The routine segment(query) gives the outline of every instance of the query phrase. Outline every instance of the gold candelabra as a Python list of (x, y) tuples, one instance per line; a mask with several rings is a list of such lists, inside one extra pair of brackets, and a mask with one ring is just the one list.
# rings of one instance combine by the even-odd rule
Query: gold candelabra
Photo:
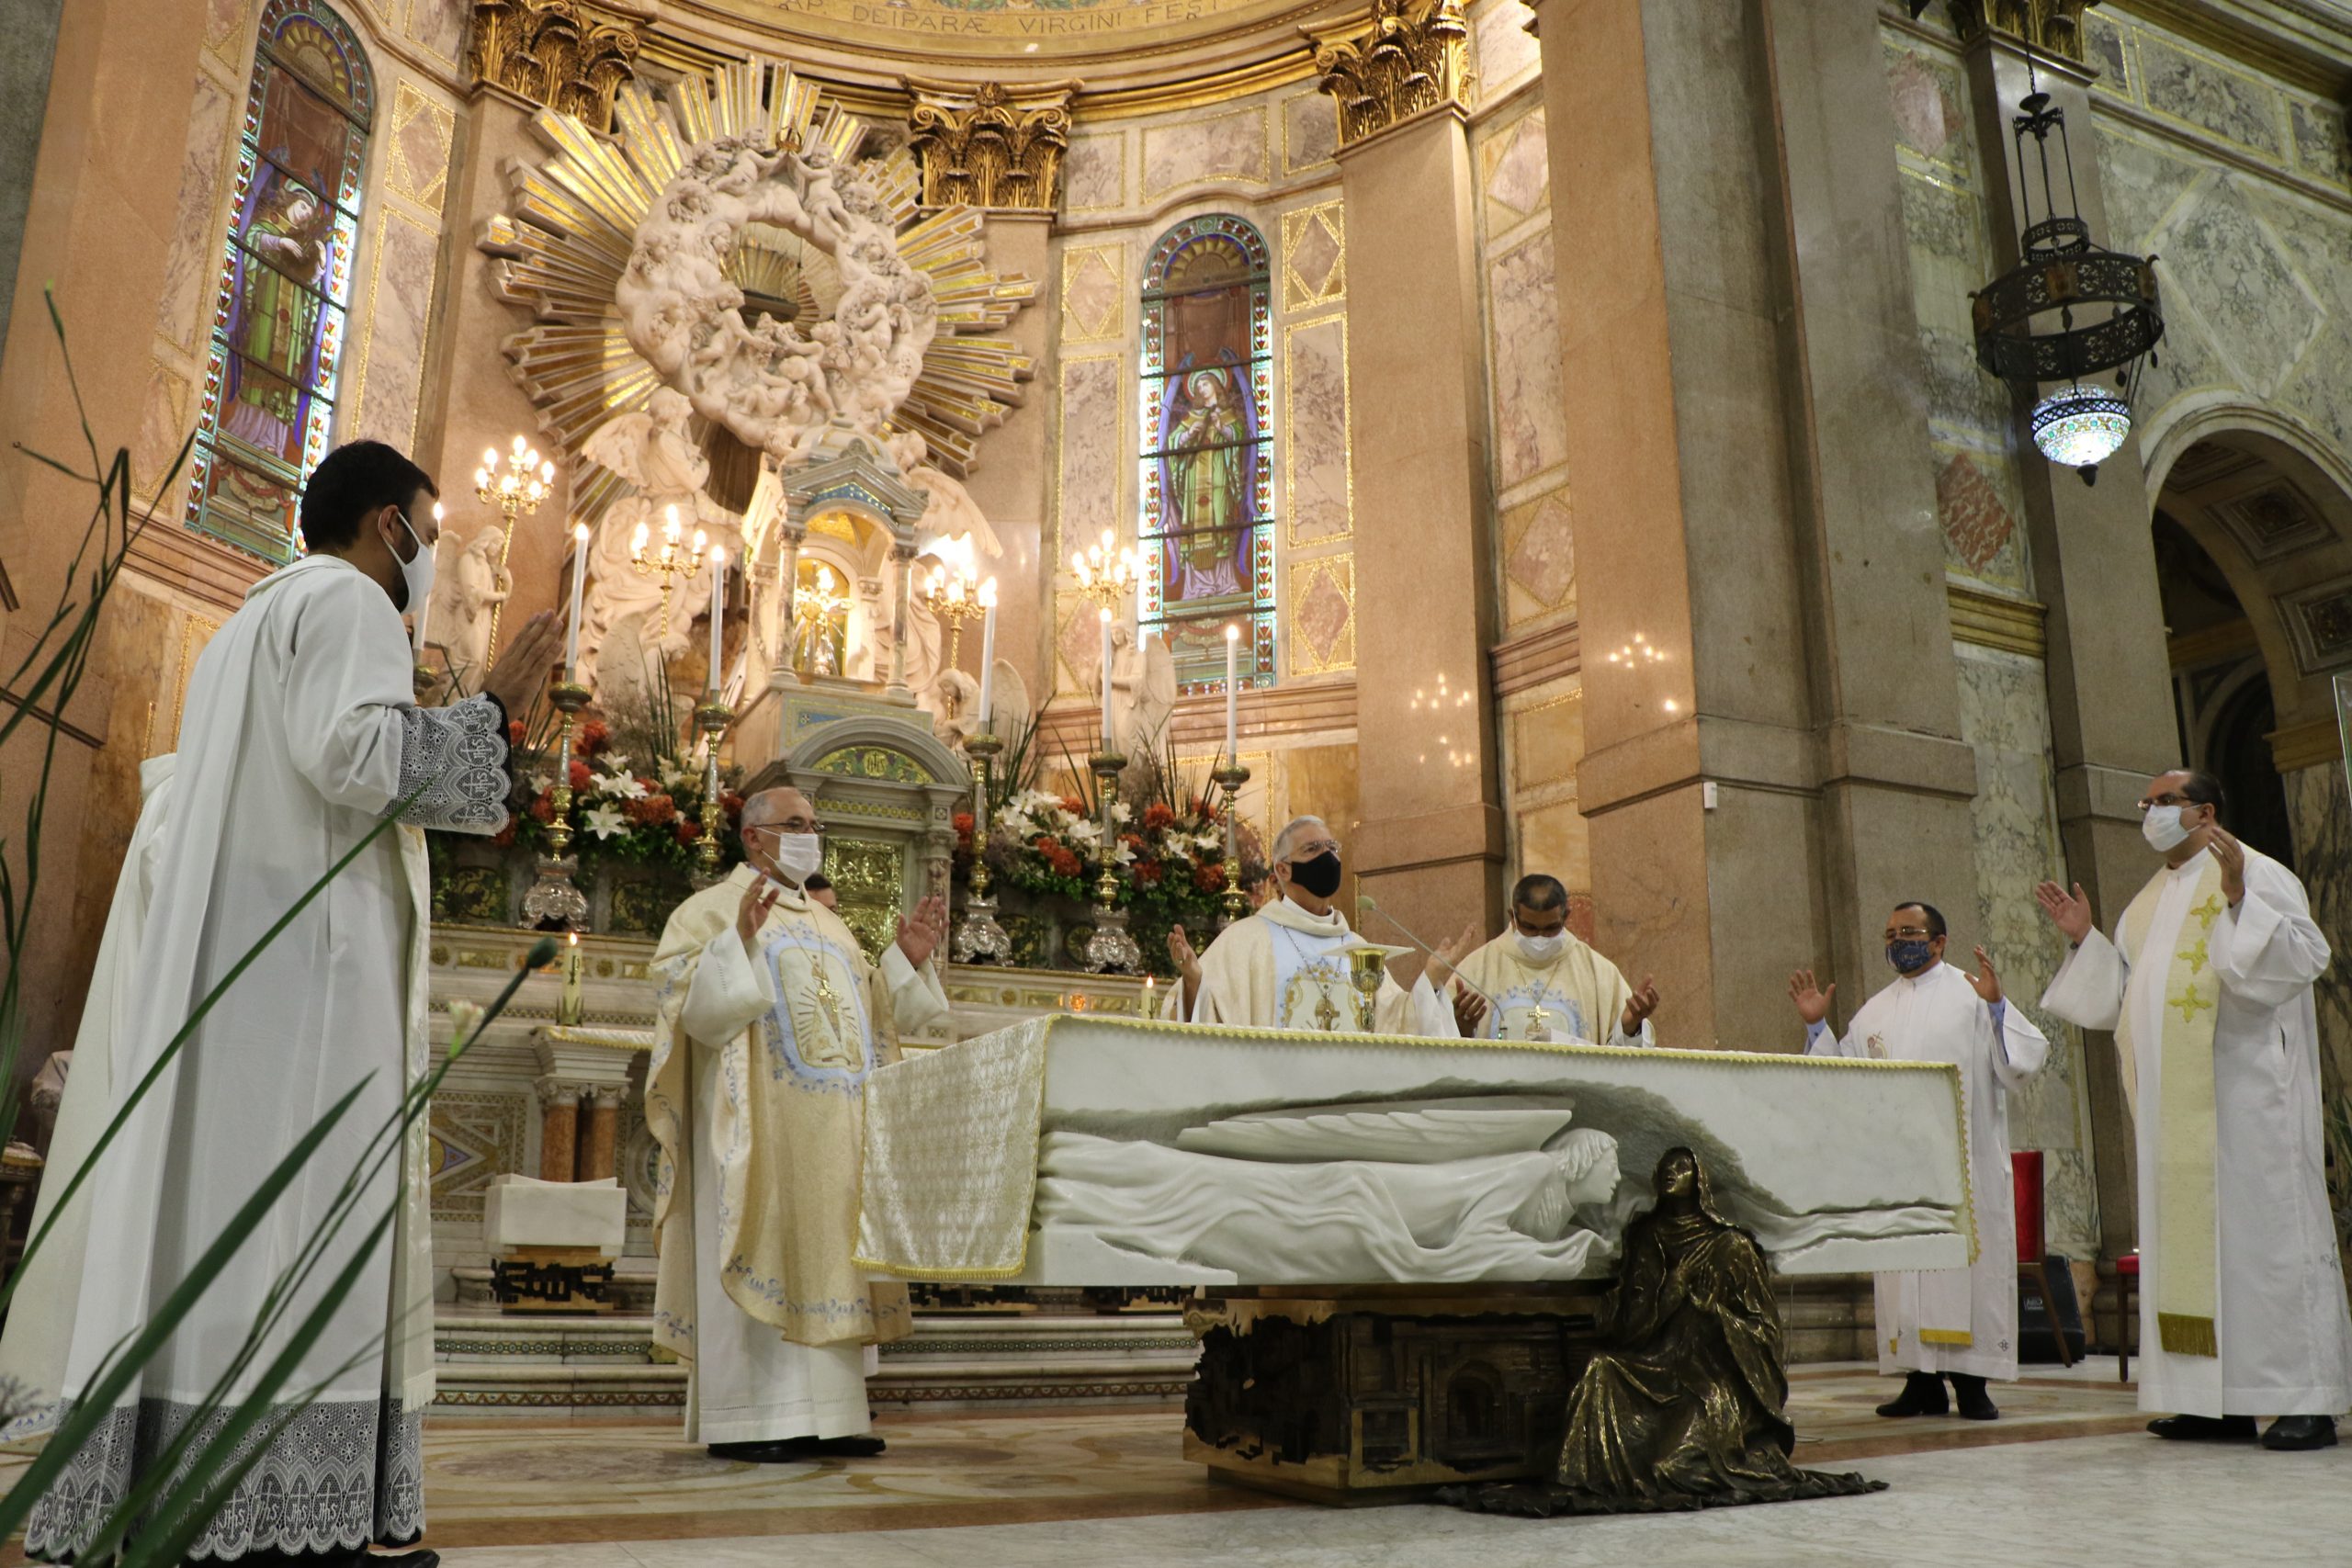
[[(503, 524), (498, 568), (502, 581), (506, 573), (516, 518), (534, 514), (551, 491), (556, 465), (551, 461), (544, 461), (523, 435), (517, 434), (503, 464), (495, 448), (486, 449), (484, 462), (475, 475), (478, 500), (499, 510)], [(492, 602), (486, 660), (495, 656), (503, 601)]]
[(525, 924), (541, 930), (577, 930), (585, 928), (589, 911), (586, 898), (571, 878), (578, 861), (569, 853), (573, 837), (569, 816), (574, 797), (571, 784), (572, 738), (577, 716), (590, 699), (590, 689), (573, 681), (561, 679), (549, 686), (549, 702), (560, 714), (558, 766), (549, 798), (551, 810), (547, 837), (551, 853), (538, 858), (537, 881), (524, 899)]
[(707, 534), (698, 526), (692, 532), (690, 547), (685, 547), (677, 506), (673, 503), (665, 507), (665, 519), (658, 553), (648, 555), (652, 534), (649, 524), (639, 522), (632, 538), (630, 558), (633, 569), (642, 575), (660, 577), (662, 596), (658, 636), (666, 637), (669, 628), (672, 594), (676, 578), (705, 570)]
[(706, 740), (706, 769), (702, 831), (695, 852), (699, 877), (706, 883), (716, 880), (720, 852), (719, 825), (725, 811), (720, 798), (718, 752), (720, 739), (734, 716), (731, 709), (721, 698), (715, 680), (693, 716)]
[(981, 617), (994, 596), (994, 578), (982, 584), (967, 564), (934, 569), (922, 596), (924, 604), (934, 615), (948, 621), (951, 640), (944, 667), (953, 669), (960, 664), (960, 633), (965, 621)]
[(1126, 913), (1114, 908), (1119, 883), (1114, 869), (1118, 840), (1113, 807), (1116, 797), (1116, 782), (1128, 759), (1107, 747), (1089, 757), (1089, 765), (1096, 779), (1100, 809), (1100, 875), (1096, 883), (1094, 929), (1087, 941), (1084, 954), (1088, 968), (1098, 973), (1133, 974), (1141, 966), (1141, 950), (1126, 926)]
[(1222, 896), (1223, 925), (1227, 925), (1243, 917), (1248, 900), (1241, 886), (1241, 870), (1238, 832), (1238, 809), (1239, 790), (1252, 777), (1250, 770), (1238, 762), (1238, 758), (1228, 755), (1210, 775), (1222, 793), (1222, 813), (1224, 817), (1226, 887)]
[(1140, 574), (1142, 558), (1132, 547), (1114, 548), (1112, 530), (1103, 530), (1098, 542), (1072, 558), (1072, 570), (1078, 579), (1080, 592), (1094, 600), (1102, 610), (1115, 612), (1116, 602), (1133, 592)]
[(991, 829), (991, 771), (994, 760), (1001, 751), (1005, 743), (991, 732), (982, 731), (968, 737), (964, 746), (973, 761), (976, 793), (974, 818), (974, 860), (963, 917), (955, 931), (950, 952), (954, 963), (1010, 963), (1012, 954), (1011, 940), (995, 917), (995, 901), (987, 895), (991, 881), (986, 862)]

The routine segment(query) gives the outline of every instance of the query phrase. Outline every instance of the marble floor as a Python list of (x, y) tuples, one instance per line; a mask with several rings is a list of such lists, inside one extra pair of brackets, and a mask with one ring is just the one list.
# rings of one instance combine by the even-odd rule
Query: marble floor
[(877, 1461), (774, 1466), (718, 1462), (677, 1440), (674, 1425), (596, 1419), (427, 1423), (425, 1479), (432, 1544), (449, 1568), (874, 1568), (1247, 1563), (1317, 1568), (1555, 1568), (1584, 1563), (1668, 1568), (2106, 1562), (2134, 1565), (2352, 1562), (2352, 1447), (2310, 1454), (2271, 1454), (2253, 1445), (2177, 1446), (2152, 1438), (2109, 1360), (2033, 1377), (2001, 1390), (2002, 1421), (1881, 1421), (1870, 1409), (1893, 1385), (1860, 1368), (1805, 1368), (1791, 1381), (1803, 1464), (1861, 1471), (1892, 1485), (1876, 1495), (1677, 1517), (1537, 1522), (1476, 1517), (1432, 1506), (1317, 1509), (1211, 1481), (1180, 1455), (1181, 1412), (1167, 1406), (1103, 1411), (892, 1416), (881, 1427), (891, 1452)]

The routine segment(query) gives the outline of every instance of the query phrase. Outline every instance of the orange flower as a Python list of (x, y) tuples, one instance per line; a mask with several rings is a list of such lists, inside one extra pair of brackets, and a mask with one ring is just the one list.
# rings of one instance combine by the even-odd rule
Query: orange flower
[(1177, 817), (1171, 807), (1163, 803), (1154, 803), (1147, 807), (1143, 818), (1144, 827), (1148, 829), (1156, 830), (1165, 829), (1173, 826)]

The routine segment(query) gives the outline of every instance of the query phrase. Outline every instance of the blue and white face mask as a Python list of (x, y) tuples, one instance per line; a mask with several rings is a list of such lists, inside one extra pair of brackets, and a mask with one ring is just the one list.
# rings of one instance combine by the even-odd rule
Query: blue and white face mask
[(1911, 939), (1894, 941), (1887, 944), (1885, 952), (1888, 962), (1899, 974), (1911, 975), (1922, 970), (1933, 961), (1931, 940)]

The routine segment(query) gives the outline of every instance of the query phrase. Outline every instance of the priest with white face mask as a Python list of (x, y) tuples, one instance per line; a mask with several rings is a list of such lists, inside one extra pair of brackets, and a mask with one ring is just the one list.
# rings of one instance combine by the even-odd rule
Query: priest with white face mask
[[(1341, 845), (1321, 818), (1302, 816), (1277, 834), (1270, 857), (1277, 894), (1254, 914), (1233, 923), (1196, 957), (1181, 925), (1170, 933), (1169, 950), (1183, 976), (1170, 1010), (1188, 1021), (1266, 1029), (1337, 1032), (1362, 1032), (1346, 950), (1366, 944), (1332, 904), (1342, 879)], [(1484, 1005), (1465, 994), (1450, 1004), (1442, 994), (1459, 953), (1476, 941), (1474, 931), (1436, 952), (1408, 991), (1384, 972), (1375, 1004), (1374, 1032), (1457, 1037), (1474, 1026)]]
[(864, 1386), (875, 1345), (902, 1337), (910, 1325), (903, 1285), (871, 1283), (854, 1265), (864, 1085), (876, 1067), (897, 1058), (897, 1031), (921, 1029), (945, 1017), (949, 1005), (928, 963), (946, 930), (945, 909), (937, 896), (924, 898), (875, 965), (842, 920), (807, 891), (824, 861), (816, 808), (797, 789), (766, 790), (745, 802), (741, 827), (749, 862), (673, 913), (653, 964), (665, 984), (646, 1091), (647, 1123), (658, 1144), (656, 1338), (691, 1369), (684, 1435), (716, 1457), (760, 1463), (878, 1455)]
[(1897, 977), (1859, 1009), (1841, 1040), (1826, 1022), (1836, 987), (1820, 987), (1810, 969), (1792, 974), (1790, 994), (1807, 1030), (1806, 1055), (1862, 1059), (1952, 1063), (1959, 1068), (1975, 1223), (1975, 1258), (1967, 1269), (1878, 1273), (1874, 1281), (1881, 1372), (1906, 1375), (1902, 1393), (1876, 1409), (1881, 1416), (1942, 1416), (1949, 1408), (1943, 1382), (1948, 1377), (1962, 1416), (1987, 1421), (1999, 1416), (1985, 1382), (2017, 1379), (2018, 1305), (2013, 1187), (2006, 1095), (2041, 1069), (2048, 1055), (2048, 1039), (2031, 1020), (2005, 998), (1996, 971), (1984, 947), (1973, 950), (1978, 970), (1972, 976), (1943, 961), (1949, 934), (1943, 915), (1932, 906), (1912, 901), (1894, 908), (1885, 923), (1885, 955)]
[(1553, 876), (1534, 873), (1520, 879), (1512, 890), (1510, 928), (1461, 961), (1455, 986), (1487, 1006), (1475, 1030), (1479, 1038), (1639, 1046), (1655, 1043), (1648, 1020), (1660, 1002), (1654, 978), (1646, 976), (1638, 989), (1628, 983), (1622, 971), (1567, 930), (1568, 897), (1566, 886)]
[(2146, 840), (2164, 862), (2109, 932), (2098, 931), (2084, 893), (2044, 882), (2037, 897), (2073, 949), (2043, 998), (2046, 1009), (2087, 1029), (2113, 1031), (2137, 1127), (2142, 1345), (2138, 1386), (2141, 1408), (2177, 1413), (2151, 1422), (2151, 1431), (2172, 1439), (2253, 1439), (2256, 1415), (2277, 1416), (2261, 1438), (2270, 1450), (2310, 1450), (2336, 1444), (2335, 1416), (2352, 1404), (2352, 1329), (2324, 1182), (2317, 1030), (2312, 987), (2332, 957), (2294, 874), (2223, 830), (2220, 783), (2203, 772), (2176, 771), (2154, 778), (2141, 805)]

